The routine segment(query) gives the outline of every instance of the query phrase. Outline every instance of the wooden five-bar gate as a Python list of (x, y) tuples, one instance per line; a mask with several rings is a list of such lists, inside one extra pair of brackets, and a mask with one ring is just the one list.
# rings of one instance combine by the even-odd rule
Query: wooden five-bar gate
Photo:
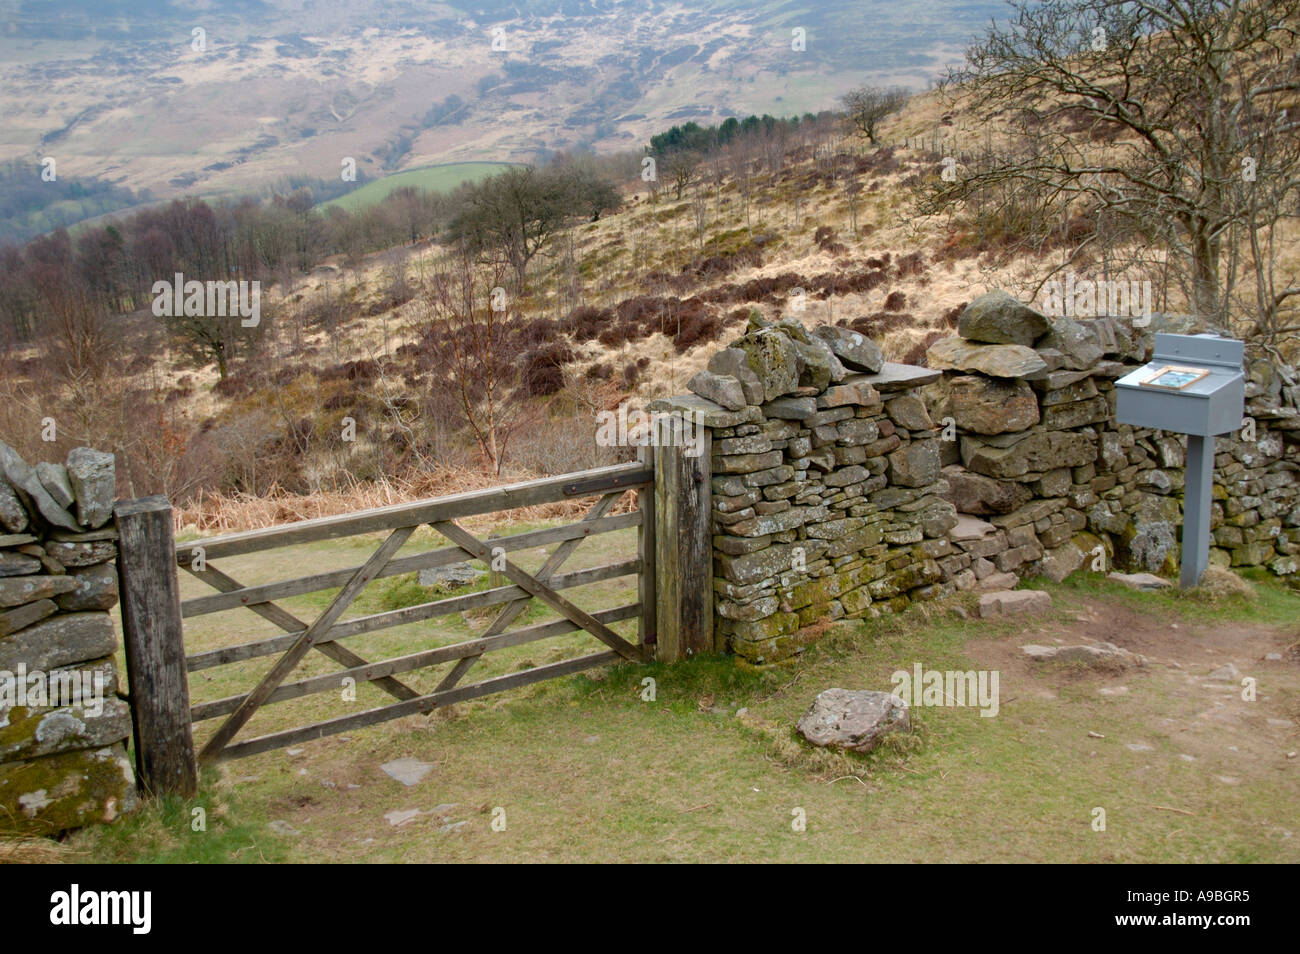
[[(120, 540), (119, 571), (138, 775), (151, 791), (189, 793), (195, 789), (197, 764), (246, 756), (431, 710), (435, 708), (618, 661), (674, 660), (713, 650), (708, 448), (698, 457), (686, 457), (678, 447), (644, 448), (637, 462), (518, 484), (178, 544), (173, 543), (170, 504), (161, 496), (118, 504), (116, 514)], [(342, 617), (369, 582), (468, 560), (478, 561), (492, 569), (497, 586), (349, 619)], [(368, 559), (356, 566), (255, 585), (240, 583), (225, 563), (233, 557), (377, 532), (385, 535)], [(372, 661), (345, 645), (349, 637), (453, 614), (500, 607), (484, 630), (472, 639)], [(336, 692), (349, 681), (372, 684), (394, 701), (302, 726), (239, 739), (239, 732), (265, 706), (317, 693)], [(467, 683), (475, 664), (490, 652), (582, 630), (603, 645), (595, 652)], [(183, 620), (242, 607), (272, 623), (283, 634), (192, 653), (185, 651)], [(586, 497), (595, 501), (578, 521), (483, 540), (460, 525), (460, 519)], [(279, 656), (251, 689), (190, 706), (188, 673), (270, 656)], [(631, 528), (637, 531), (636, 557), (563, 573), (567, 559), (588, 537)], [(562, 591), (635, 574), (637, 601), (589, 613), (564, 596)], [(302, 619), (280, 604), (290, 597), (338, 589), (315, 619)], [(417, 528), (428, 525), (450, 544), (410, 555), (396, 555)], [(402, 676), (448, 663), (452, 664), (432, 691), (418, 692)], [(510, 558), (511, 553), (555, 544), (540, 568), (526, 572)], [(510, 628), (535, 599), (560, 615), (554, 620)], [(178, 571), (185, 571), (216, 591), (181, 602)], [(294, 671), (314, 652), (339, 667), (325, 674), (293, 677)], [(220, 720), (195, 758), (192, 724)], [(610, 624), (636, 619), (635, 642), (618, 635)], [(616, 505), (628, 491), (637, 491), (636, 507), (615, 514)]]

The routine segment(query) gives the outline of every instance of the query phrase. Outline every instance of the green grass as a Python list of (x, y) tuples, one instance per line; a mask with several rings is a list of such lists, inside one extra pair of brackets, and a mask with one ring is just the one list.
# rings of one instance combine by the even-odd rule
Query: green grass
[(200, 794), (191, 801), (171, 796), (151, 801), (146, 810), (126, 816), (113, 825), (97, 828), (86, 846), (74, 844), (66, 860), (77, 862), (168, 864), (257, 863), (286, 861), (284, 840), (268, 830), (263, 805), (239, 797), (237, 788), (221, 785), (216, 771), (203, 772)]
[[(749, 673), (726, 657), (703, 657), (675, 665), (619, 665), (224, 764), (204, 777), (204, 804), (222, 806), (206, 836), (190, 838), (188, 806), (164, 801), (115, 826), (87, 830), (69, 840), (78, 860), (505, 861), (780, 861), (1295, 862), (1294, 808), (1300, 789), (1294, 771), (1295, 721), (1300, 719), (1300, 678), (1293, 661), (1262, 663), (1264, 650), (1284, 652), (1296, 639), (1300, 594), (1261, 581), (1255, 596), (1210, 602), (1161, 593), (1136, 593), (1083, 573), (1065, 584), (1044, 584), (1056, 601), (1050, 614), (1029, 620), (981, 621), (959, 615), (969, 597), (858, 623), (838, 623), (792, 667)], [(817, 692), (829, 687), (889, 689), (891, 673), (918, 662), (928, 669), (995, 669), (1001, 672), (1001, 710), (991, 719), (972, 708), (914, 708), (914, 731), (865, 757), (810, 749), (792, 728)], [(1169, 659), (1117, 675), (1029, 666), (1018, 649), (1023, 643), (1077, 640), (1086, 624), (1104, 630), (1109, 619), (1130, 630), (1142, 625)], [(579, 634), (505, 651), (491, 674), (599, 648)], [(479, 631), (458, 618), (387, 647), (348, 640), (349, 647), (375, 658)], [(1239, 701), (1234, 687), (1206, 685), (1203, 673), (1229, 658), (1261, 679), (1259, 702)], [(375, 541), (336, 541), (305, 548), (318, 568), (359, 563)], [(631, 541), (608, 534), (585, 542), (565, 570), (621, 557)], [(380, 764), (407, 756), (434, 766), (424, 780), (408, 789), (380, 771)], [(403, 578), (376, 583), (363, 599), (397, 604), (420, 596)], [(630, 579), (622, 590), (604, 583), (574, 600), (587, 609), (630, 600)], [(338, 701), (326, 693), (304, 712), (299, 717), (336, 715)], [(423, 813), (403, 825), (391, 825), (384, 815), (414, 809)], [(250, 635), (210, 630), (202, 638), (214, 643)], [(1107, 809), (1107, 831), (1090, 828), (1096, 807)], [(505, 811), (506, 831), (492, 830), (493, 810)], [(791, 829), (795, 808), (807, 817), (806, 832)], [(325, 605), (319, 593), (300, 613)], [(196, 683), (208, 699), (216, 684)]]
[(354, 191), (319, 205), (321, 211), (335, 205), (353, 213), (381, 202), (398, 187), (412, 186), (426, 191), (439, 192), (448, 192), (467, 182), (476, 182), (510, 167), (509, 163), (481, 162), (467, 162), (424, 166), (401, 171), (367, 183)]

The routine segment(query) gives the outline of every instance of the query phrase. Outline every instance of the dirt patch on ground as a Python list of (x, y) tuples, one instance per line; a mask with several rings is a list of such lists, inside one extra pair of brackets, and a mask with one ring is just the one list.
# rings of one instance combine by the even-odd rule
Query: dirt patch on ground
[[(999, 670), (1004, 709), (1019, 699), (1059, 699), (1070, 702), (1079, 734), (1096, 743), (1090, 754), (1117, 746), (1134, 773), (1163, 772), (1175, 765), (1194, 770), (1209, 794), (1223, 786), (1236, 787), (1294, 774), (1300, 762), (1300, 663), (1292, 649), (1297, 639), (1296, 626), (1243, 622), (1170, 620), (1167, 616), (1111, 601), (1094, 599), (1004, 636), (969, 641), (966, 653), (982, 668)], [(1147, 664), (1116, 672), (1035, 662), (1023, 653), (1024, 644), (1063, 646), (1108, 642), (1147, 658)]]

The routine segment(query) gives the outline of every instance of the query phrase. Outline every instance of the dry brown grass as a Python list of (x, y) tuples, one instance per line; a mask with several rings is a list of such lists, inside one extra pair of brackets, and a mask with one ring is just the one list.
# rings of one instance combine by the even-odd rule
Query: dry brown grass
[[(356, 483), (346, 491), (293, 494), (274, 488), (266, 495), (207, 493), (174, 511), (174, 529), (214, 533), (227, 533), (259, 529), (307, 520), (414, 502), (485, 489), (536, 479), (541, 475), (519, 472), (498, 476), (460, 468), (438, 467), (430, 472), (373, 483)], [(492, 521), (532, 521), (579, 516), (590, 507), (589, 498), (577, 498), (492, 513)], [(625, 495), (610, 513), (621, 513), (635, 506), (635, 495)]]
[(1248, 600), (1257, 600), (1257, 593), (1250, 583), (1231, 570), (1221, 567), (1212, 565), (1207, 567), (1198, 585), (1187, 592), (1187, 596), (1207, 602), (1218, 602), (1226, 599), (1241, 598)]
[(60, 863), (70, 861), (78, 853), (53, 840), (42, 838), (2, 837), (0, 841), (0, 864), (37, 864)]

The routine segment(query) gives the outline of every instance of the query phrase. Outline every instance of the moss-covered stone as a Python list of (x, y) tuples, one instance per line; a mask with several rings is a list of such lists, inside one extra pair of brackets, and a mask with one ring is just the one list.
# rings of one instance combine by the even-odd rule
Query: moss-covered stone
[(133, 770), (123, 744), (117, 744), (96, 749), (56, 754), (25, 761), (0, 764), (0, 830), (15, 834), (51, 834), (99, 822), (109, 822), (136, 808), (138, 803)]
[(125, 740), (131, 732), (130, 712), (126, 704), (115, 698), (106, 698), (88, 709), (84, 706), (17, 706), (0, 710), (0, 763), (32, 758), (78, 749), (98, 748)]
[(766, 578), (775, 576), (790, 569), (793, 564), (793, 546), (775, 544), (765, 549), (742, 555), (715, 554), (715, 562), (719, 574), (732, 583), (744, 585), (755, 583)]
[(871, 596), (867, 586), (860, 586), (841, 595), (839, 600), (844, 609), (847, 616), (851, 618), (857, 618), (865, 615), (872, 602)]
[(750, 641), (761, 641), (795, 632), (799, 627), (798, 616), (792, 612), (780, 612), (761, 620), (751, 621), (734, 621), (727, 628), (731, 635), (739, 640)]

